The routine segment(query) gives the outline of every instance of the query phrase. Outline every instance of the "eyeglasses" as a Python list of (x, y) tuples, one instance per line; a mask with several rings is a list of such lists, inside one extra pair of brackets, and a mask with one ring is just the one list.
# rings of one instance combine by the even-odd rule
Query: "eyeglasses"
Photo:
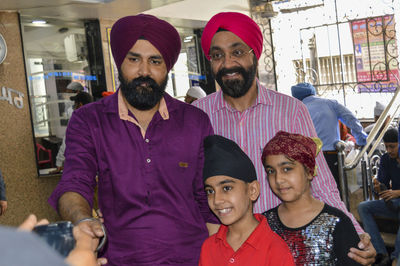
[[(235, 49), (230, 52), (229, 53), (229, 58), (233, 60), (239, 60), (245, 57), (245, 56), (249, 54), (254, 50), (252, 49), (248, 50), (250, 51), (246, 51), (242, 49)], [(215, 62), (215, 63), (224, 61), (226, 57), (226, 55), (224, 52), (217, 50), (212, 52), (211, 52), (209, 56), (211, 62)]]

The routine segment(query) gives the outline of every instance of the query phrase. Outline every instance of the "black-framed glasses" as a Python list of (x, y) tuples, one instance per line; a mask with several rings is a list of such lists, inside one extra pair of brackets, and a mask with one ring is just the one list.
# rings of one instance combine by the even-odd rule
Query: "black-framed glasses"
[[(251, 49), (247, 51), (244, 49), (243, 49), (238, 48), (233, 50), (228, 53), (230, 59), (237, 60), (239, 60), (243, 58), (247, 55), (254, 51)], [(214, 50), (216, 51), (212, 51), (209, 55), (210, 59), (210, 61), (215, 62), (221, 62), (225, 60), (226, 56), (227, 55), (223, 52), (219, 50)]]

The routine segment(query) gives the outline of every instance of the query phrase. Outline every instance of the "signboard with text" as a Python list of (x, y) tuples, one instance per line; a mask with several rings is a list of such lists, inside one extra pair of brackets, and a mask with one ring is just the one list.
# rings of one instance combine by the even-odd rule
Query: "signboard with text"
[(397, 66), (397, 42), (395, 38), (394, 19), (393, 15), (387, 15), (389, 16), (371, 18), (353, 21), (352, 20), (351, 25), (354, 48), (354, 54), (357, 77), (358, 86), (359, 92), (394, 92), (396, 88), (397, 78), (399, 78), (399, 72)]

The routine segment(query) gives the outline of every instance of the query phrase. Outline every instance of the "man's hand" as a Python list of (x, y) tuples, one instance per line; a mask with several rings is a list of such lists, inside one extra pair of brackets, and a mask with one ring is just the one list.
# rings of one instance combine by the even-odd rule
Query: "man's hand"
[(355, 248), (350, 248), (350, 252), (348, 254), (349, 257), (355, 261), (363, 265), (373, 265), (371, 264), (375, 262), (376, 251), (372, 244), (370, 240), (370, 237), (368, 233), (365, 233), (360, 235), (360, 237), (361, 241), (357, 244), (359, 249)]
[(1, 200), (0, 201), (0, 216), (5, 214), (5, 213), (7, 209), (7, 201)]
[(81, 232), (77, 233), (77, 234), (84, 233), (88, 235), (91, 238), (92, 242), (93, 252), (95, 251), (99, 243), (99, 239), (104, 236), (104, 234), (101, 223), (98, 219), (92, 219), (94, 220), (89, 220), (80, 222), (74, 227)]
[(380, 193), (379, 196), (386, 201), (393, 199), (398, 198), (400, 197), (400, 190), (393, 190), (389, 189), (391, 190), (386, 190)]
[(76, 245), (74, 249), (70, 252), (66, 260), (70, 264), (76, 266), (88, 266), (103, 265), (98, 263), (94, 251), (96, 247), (95, 243), (92, 241), (92, 237), (86, 233), (79, 229), (79, 227), (74, 227), (73, 232), (74, 237), (76, 241)]

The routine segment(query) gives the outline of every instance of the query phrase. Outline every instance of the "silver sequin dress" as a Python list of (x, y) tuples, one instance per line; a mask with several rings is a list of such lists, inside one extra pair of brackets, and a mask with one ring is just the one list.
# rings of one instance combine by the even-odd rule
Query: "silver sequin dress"
[(277, 211), (278, 207), (264, 213), (272, 230), (282, 237), (288, 245), (294, 258), (296, 265), (341, 265), (345, 266), (350, 265), (360, 265), (347, 256), (350, 247), (356, 247), (359, 241), (359, 237), (351, 221), (343, 212), (338, 209), (325, 204), (323, 209), (310, 223), (298, 228), (287, 228), (280, 220)]

